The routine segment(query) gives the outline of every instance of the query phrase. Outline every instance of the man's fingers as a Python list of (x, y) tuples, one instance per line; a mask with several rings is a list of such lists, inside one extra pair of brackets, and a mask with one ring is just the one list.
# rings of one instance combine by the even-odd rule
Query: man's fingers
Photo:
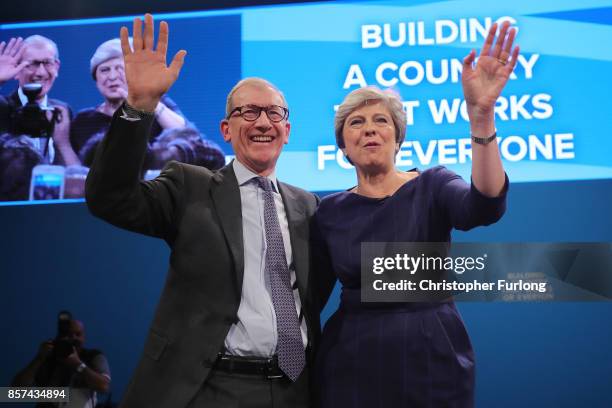
[(124, 26), (120, 28), (120, 39), (122, 51), (124, 57), (128, 55), (132, 52), (129, 42), (129, 35), (128, 28)]
[(16, 68), (16, 74), (22, 71), (29, 63), (28, 61), (22, 61)]
[(17, 61), (21, 60), (26, 48), (27, 47), (23, 46), (22, 42), (19, 42), (19, 47), (16, 52), (14, 56), (14, 57)]
[(160, 53), (165, 57), (167, 52), (168, 39), (169, 33), (169, 29), (168, 24), (164, 21), (163, 20), (160, 24), (158, 37), (157, 50)]
[(134, 52), (141, 50), (143, 48), (142, 29), (142, 22), (140, 18), (135, 18), (133, 24), (133, 46)]
[(15, 38), (11, 38), (6, 46), (5, 50), (5, 54), (10, 55), (12, 48), (13, 45), (15, 41)]
[(19, 39), (18, 37), (13, 45), (13, 47), (11, 51), (10, 49), (10, 54), (12, 57), (16, 57), (18, 55), (17, 54), (21, 53), (24, 48), (25, 47), (22, 47), (23, 40), (20, 36)]
[(175, 55), (169, 68), (177, 78), (179, 74), (182, 67), (184, 63), (184, 59), (187, 53), (185, 50), (180, 50)]
[(153, 40), (154, 42), (154, 23), (152, 15), (147, 13), (145, 14), (144, 35), (144, 48), (148, 50), (152, 50), (154, 45)]

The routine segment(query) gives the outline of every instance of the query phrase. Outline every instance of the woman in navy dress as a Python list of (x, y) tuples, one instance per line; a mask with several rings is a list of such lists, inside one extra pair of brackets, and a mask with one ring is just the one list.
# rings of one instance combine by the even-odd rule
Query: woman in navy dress
[(421, 172), (417, 170), (401, 172), (395, 168), (395, 157), (405, 136), (406, 117), (397, 95), (371, 87), (355, 90), (348, 95), (336, 113), (335, 124), (337, 144), (356, 169), (358, 184), (353, 189), (324, 197), (314, 219), (313, 252), (318, 265), (319, 290), (326, 300), (337, 277), (342, 286), (340, 307), (325, 325), (316, 361), (316, 384), (321, 407), (471, 407), (474, 403), (475, 360), (473, 350), (462, 320), (452, 300), (437, 302), (369, 304), (361, 302), (361, 242), (450, 242), (452, 228), (468, 230), (477, 226), (492, 224), (501, 218), (505, 210), (505, 199), (508, 183), (495, 139), (494, 106), (516, 63), (519, 47), (511, 48), (516, 31), (504, 23), (495, 42), (496, 23), (491, 27), (476, 66), (474, 50), (464, 60), (462, 83), (470, 121), (472, 140), (472, 179), (470, 185), (454, 173), (440, 166)]

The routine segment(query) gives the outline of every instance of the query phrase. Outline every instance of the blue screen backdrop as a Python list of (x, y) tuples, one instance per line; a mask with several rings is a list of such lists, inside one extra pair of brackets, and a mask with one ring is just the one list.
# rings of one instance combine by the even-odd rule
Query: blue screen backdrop
[[(530, 96), (524, 110), (546, 114), (546, 106), (534, 107), (532, 95), (547, 94), (553, 111), (547, 118), (529, 118), (517, 107), (517, 118), (504, 120), (498, 113), (498, 129), (502, 137), (516, 136), (528, 141), (530, 133), (545, 142), (544, 134), (572, 134), (571, 140), (549, 160), (541, 155), (514, 160), (523, 148), (517, 138), (509, 146), (505, 164), (511, 183), (506, 216), (494, 226), (452, 235), (456, 241), (531, 242), (612, 242), (612, 145), (608, 95), (611, 88), (612, 48), (606, 45), (612, 35), (612, 1), (514, 1), (505, 5), (468, 1), (448, 1), (329, 3), (165, 15), (171, 26), (170, 54), (183, 47), (189, 50), (182, 76), (169, 93), (189, 120), (231, 154), (230, 147), (222, 143), (218, 129), (228, 90), (241, 77), (254, 75), (268, 78), (284, 90), (291, 108), (292, 136), (279, 164), (279, 178), (314, 191), (334, 191), (354, 185), (353, 169), (342, 167), (333, 147), (333, 106), (358, 85), (345, 86), (351, 65), (358, 65), (368, 84), (377, 84), (375, 72), (385, 61), (401, 66), (405, 61), (438, 66), (442, 60), (460, 59), (472, 48), (479, 48), (482, 41), (363, 49), (363, 26), (423, 22), (425, 28), (445, 19), (460, 26), (460, 20), (512, 17), (520, 30), (518, 41), (526, 60), (533, 63), (532, 77), (527, 78), (527, 67), (519, 68), (503, 95)], [(32, 359), (40, 342), (55, 335), (57, 311), (67, 308), (86, 325), (87, 345), (105, 351), (113, 374), (113, 400), (121, 398), (139, 356), (165, 279), (169, 250), (163, 242), (117, 229), (91, 216), (82, 201), (55, 205), (0, 206), (1, 289), (0, 296), (4, 334), (0, 342), (0, 385), (8, 385), (14, 373)], [(612, 308), (608, 302), (594, 303), (464, 303), (459, 306), (477, 353), (477, 407), (612, 407)], [(41, 33), (58, 42), (62, 66), (51, 96), (70, 102), (74, 111), (101, 103), (89, 71), (89, 59), (99, 43), (117, 36), (120, 25), (129, 24), (131, 17), (34, 24), (1, 24), (0, 39)], [(462, 98), (460, 84), (449, 80), (442, 84), (394, 85), (404, 100), (420, 101), (407, 137), (403, 159), (423, 169), (440, 163), (440, 153), (426, 163), (418, 159), (415, 146), (450, 139), (456, 142), (470, 132), (467, 123), (459, 116), (455, 123), (435, 123), (427, 102)], [(469, 178), (469, 163), (451, 162), (458, 154), (448, 153), (448, 167)], [(321, 317), (324, 322), (338, 305), (338, 293), (336, 289)], [(4, 95), (16, 87), (9, 82), (0, 90)], [(391, 79), (394, 70), (385, 70), (383, 78)]]

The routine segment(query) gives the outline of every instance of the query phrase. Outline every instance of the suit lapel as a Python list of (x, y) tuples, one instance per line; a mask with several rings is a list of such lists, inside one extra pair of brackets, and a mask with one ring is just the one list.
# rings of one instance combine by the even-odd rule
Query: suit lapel
[(214, 175), (215, 184), (213, 185), (211, 194), (219, 220), (225, 236), (227, 245), (230, 249), (234, 262), (238, 293), (239, 297), (242, 289), (244, 265), (244, 254), (241, 203), (240, 191), (237, 180), (231, 162)]
[(293, 259), (298, 287), (302, 304), (305, 302), (308, 277), (308, 244), (298, 232), (297, 228), (305, 223), (305, 214), (299, 198), (288, 188), (284, 184), (279, 182), (279, 190), (282, 197), (286, 212), (288, 221)]

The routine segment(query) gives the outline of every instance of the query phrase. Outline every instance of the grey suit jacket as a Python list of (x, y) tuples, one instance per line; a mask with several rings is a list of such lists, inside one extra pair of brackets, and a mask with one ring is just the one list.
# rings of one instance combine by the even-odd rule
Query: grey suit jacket
[[(240, 193), (232, 165), (215, 172), (204, 168), (173, 162), (169, 163), (155, 180), (141, 183), (139, 177), (151, 123), (150, 119), (132, 122), (119, 117), (119, 109), (104, 140), (99, 147), (86, 184), (86, 198), (90, 211), (95, 215), (119, 227), (164, 239), (172, 250), (167, 278), (141, 358), (122, 402), (123, 407), (185, 407), (204, 383), (231, 326), (237, 319), (237, 312), (240, 302), (244, 264)], [(315, 347), (320, 334), (319, 307), (313, 294), (309, 262), (309, 223), (318, 203), (318, 198), (312, 194), (284, 183), (279, 183), (288, 219), (297, 280), (309, 333), (309, 343)]]

